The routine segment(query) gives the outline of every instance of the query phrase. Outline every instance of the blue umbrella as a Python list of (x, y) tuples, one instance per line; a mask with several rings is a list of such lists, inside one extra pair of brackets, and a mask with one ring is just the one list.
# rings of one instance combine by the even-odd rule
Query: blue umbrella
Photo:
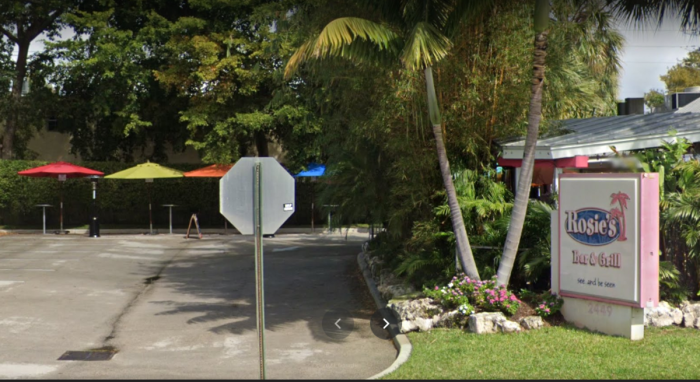
[(308, 169), (306, 171), (302, 171), (295, 175), (297, 177), (318, 177), (324, 175), (326, 167), (325, 165), (321, 164), (312, 163), (307, 166)]
[[(310, 163), (307, 167), (307, 171), (302, 171), (295, 175), (295, 177), (310, 177), (314, 178), (322, 176), (325, 172), (326, 166), (322, 164)], [(312, 232), (314, 232), (314, 190), (312, 187), (312, 198), (311, 209), (312, 207), (311, 220)]]

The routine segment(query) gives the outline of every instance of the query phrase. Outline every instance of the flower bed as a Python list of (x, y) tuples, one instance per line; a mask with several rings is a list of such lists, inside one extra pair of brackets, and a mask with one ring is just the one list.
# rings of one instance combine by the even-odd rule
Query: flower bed
[(424, 294), (438, 302), (446, 308), (451, 309), (458, 309), (466, 315), (479, 312), (501, 312), (509, 316), (514, 315), (520, 306), (521, 302), (514, 294), (506, 289), (505, 286), (498, 286), (495, 279), (482, 281), (480, 280), (473, 280), (463, 274), (461, 274), (452, 278), (451, 282), (441, 288), (435, 285), (434, 289), (425, 288)]

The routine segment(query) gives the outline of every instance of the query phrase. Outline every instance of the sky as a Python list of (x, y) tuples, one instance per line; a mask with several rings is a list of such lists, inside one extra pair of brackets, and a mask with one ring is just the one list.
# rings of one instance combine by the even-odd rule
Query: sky
[[(622, 64), (617, 98), (621, 100), (628, 98), (643, 97), (644, 93), (652, 89), (666, 89), (659, 77), (667, 72), (669, 68), (687, 55), (689, 51), (700, 48), (700, 36), (696, 35), (685, 34), (680, 31), (680, 22), (677, 18), (667, 17), (658, 29), (654, 26), (646, 27), (641, 31), (633, 26), (622, 22), (617, 25), (626, 40), (621, 58)], [(30, 45), (30, 53), (40, 51), (43, 47), (42, 35)], [(69, 38), (73, 36), (72, 30), (67, 29), (62, 32), (62, 38)]]
[(666, 18), (660, 28), (648, 27), (641, 31), (633, 26), (622, 23), (618, 23), (619, 30), (626, 40), (621, 58), (622, 64), (622, 70), (619, 83), (618, 94), (619, 99), (643, 97), (644, 93), (652, 89), (666, 89), (659, 77), (664, 74), (674, 65), (691, 51), (700, 48), (700, 36), (696, 35), (685, 34), (680, 31), (680, 21), (675, 18)]

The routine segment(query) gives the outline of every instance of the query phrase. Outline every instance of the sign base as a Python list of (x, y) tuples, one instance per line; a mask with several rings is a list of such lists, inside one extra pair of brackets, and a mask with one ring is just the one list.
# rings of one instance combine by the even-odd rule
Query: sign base
[[(624, 337), (633, 340), (640, 340), (644, 338), (644, 309), (577, 298), (563, 297), (564, 302), (561, 312), (566, 321), (578, 327), (610, 335)], [(551, 291), (559, 291), (559, 265), (558, 244), (558, 211), (554, 210), (551, 214), (551, 241), (552, 245), (551, 256), (551, 267), (552, 271), (551, 286)]]
[(578, 327), (605, 334), (624, 337), (633, 340), (640, 340), (644, 338), (644, 309), (575, 298), (563, 297), (564, 301), (561, 312), (566, 321)]

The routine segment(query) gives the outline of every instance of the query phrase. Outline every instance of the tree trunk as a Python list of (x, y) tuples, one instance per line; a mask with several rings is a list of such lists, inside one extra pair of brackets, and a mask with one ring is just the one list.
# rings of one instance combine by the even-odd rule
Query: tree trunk
[(14, 159), (14, 140), (18, 126), (18, 116), (22, 93), (22, 87), (26, 74), (27, 59), (28, 55), (30, 41), (22, 40), (18, 44), (18, 56), (15, 68), (16, 73), (14, 79), (11, 93), (9, 113), (7, 114), (2, 142), (2, 159)]
[(533, 73), (529, 111), (528, 126), (520, 177), (518, 182), (516, 195), (512, 210), (512, 214), (503, 253), (497, 273), (497, 284), (508, 286), (517, 253), (527, 211), (535, 161), (535, 152), (542, 111), (542, 91), (545, 72), (545, 63), (548, 31), (547, 25), (549, 14), (549, 0), (537, 0), (535, 8), (535, 43)]
[(266, 137), (264, 132), (260, 131), (256, 131), (254, 134), (254, 138), (258, 157), (269, 157), (268, 141)]
[(443, 139), (441, 119), (437, 101), (431, 68), (427, 67), (425, 71), (428, 100), (428, 107), (432, 126), (432, 130), (435, 138), (439, 164), (443, 181), (447, 195), (453, 229), (456, 241), (457, 253), (462, 267), (466, 275), (473, 279), (480, 279), (478, 269), (475, 263), (470, 246), (456, 192), (453, 181), (446, 150)]

